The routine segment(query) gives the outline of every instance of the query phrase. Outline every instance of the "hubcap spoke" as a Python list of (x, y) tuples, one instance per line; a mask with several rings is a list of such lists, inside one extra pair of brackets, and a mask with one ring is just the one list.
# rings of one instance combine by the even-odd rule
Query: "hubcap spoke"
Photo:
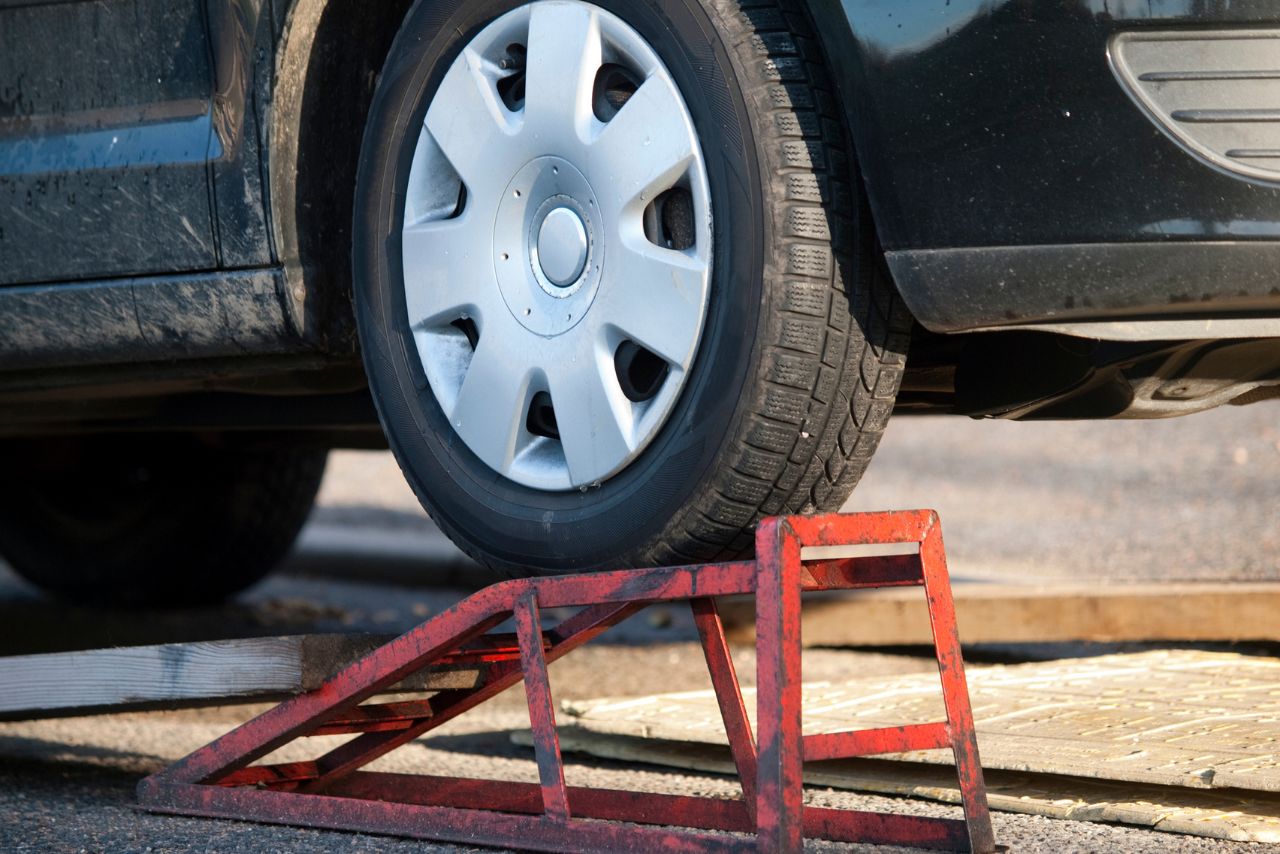
[(499, 98), (496, 87), (497, 72), (474, 50), (466, 49), (448, 71), (428, 111), (425, 126), (473, 195), (485, 196), (502, 189), (491, 185), (496, 179), (494, 163), (504, 161), (503, 152), (512, 146), (512, 141), (518, 131), (511, 115)]
[(639, 246), (621, 246), (621, 257), (611, 259), (601, 293), (591, 313), (598, 316), (598, 323), (609, 325), (677, 367), (688, 369), (701, 330), (702, 308), (706, 299), (706, 263), (685, 253), (664, 249), (645, 243)]
[(456, 219), (423, 223), (405, 228), (401, 235), (407, 312), (412, 327), (421, 328), (451, 323), (464, 314), (478, 313), (483, 316), (493, 303), (492, 265), (488, 261), (491, 240), (473, 217), (465, 215)]
[(523, 430), (531, 397), (529, 392), (531, 372), (513, 360), (495, 343), (482, 338), (468, 370), (454, 406), (448, 414), (452, 425), (473, 452), (492, 468), (504, 474), (509, 473), (518, 442)]
[(603, 47), (596, 10), (584, 4), (544, 3), (534, 6), (531, 15), (528, 55), (525, 113), (525, 130), (537, 135), (540, 145), (571, 138), (571, 133), (581, 140), (587, 137), (592, 119), (592, 100), (595, 76), (602, 64)]
[(603, 202), (612, 202), (606, 213), (612, 215), (652, 200), (657, 194), (670, 188), (686, 171), (697, 156), (697, 141), (687, 121), (680, 97), (669, 78), (656, 75), (644, 82), (595, 140), (588, 155), (592, 174), (608, 176), (608, 184), (598, 187)]
[(558, 428), (572, 483), (577, 486), (585, 486), (600, 478), (628, 457), (633, 449), (630, 401), (626, 400), (613, 377), (611, 361), (606, 354), (594, 353), (590, 358), (579, 357), (578, 361), (557, 366), (549, 372), (550, 392), (555, 409)]

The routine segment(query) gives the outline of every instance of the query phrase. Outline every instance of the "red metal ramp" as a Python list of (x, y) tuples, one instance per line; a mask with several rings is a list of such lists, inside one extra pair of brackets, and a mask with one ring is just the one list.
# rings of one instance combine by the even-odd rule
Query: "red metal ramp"
[[(804, 837), (987, 852), (994, 848), (937, 514), (918, 511), (767, 519), (757, 529), (756, 560), (504, 582), (481, 591), (347, 667), (316, 690), (290, 699), (139, 784), (140, 804), (151, 811), (369, 832), (462, 843), (555, 851), (800, 851)], [(690, 600), (743, 789), (741, 801), (566, 787), (546, 666), (654, 602)], [(801, 733), (800, 597), (803, 591), (922, 585), (928, 601), (947, 714), (946, 722), (805, 737)], [(541, 784), (526, 784), (361, 771), (365, 765), (524, 680)], [(966, 821), (805, 807), (800, 773), (804, 761), (950, 746), (954, 752)], [(754, 593), (757, 613), (757, 733), (751, 732), (714, 597)], [(377, 692), (420, 670), (486, 663), (480, 684), (406, 702), (367, 703)], [(279, 765), (252, 764), (281, 746), (300, 737), (351, 733), (357, 737), (313, 760)], [(919, 554), (803, 562), (803, 547), (919, 543)], [(540, 609), (580, 607), (580, 611), (547, 631), (541, 628)], [(490, 632), (514, 617), (515, 636)]]

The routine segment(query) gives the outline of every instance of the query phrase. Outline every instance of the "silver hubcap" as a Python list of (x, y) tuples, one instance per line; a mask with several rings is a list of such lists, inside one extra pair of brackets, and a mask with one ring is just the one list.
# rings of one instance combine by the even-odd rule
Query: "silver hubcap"
[(506, 14), (481, 31), (449, 68), (427, 112), (409, 177), (402, 237), (406, 306), (428, 384), (462, 442), (494, 471), (525, 486), (546, 490), (586, 489), (620, 472), (646, 448), (669, 417), (689, 374), (705, 322), (711, 273), (711, 213), (705, 166), (688, 108), (660, 59), (634, 29), (612, 14), (579, 0), (541, 0)]

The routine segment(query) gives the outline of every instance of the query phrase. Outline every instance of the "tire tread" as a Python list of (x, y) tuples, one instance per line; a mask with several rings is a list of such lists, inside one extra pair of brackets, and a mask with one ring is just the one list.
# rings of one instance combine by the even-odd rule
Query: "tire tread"
[(912, 321), (878, 264), (869, 213), (854, 182), (845, 125), (806, 8), (795, 0), (708, 0), (738, 69), (768, 173), (765, 190), (774, 229), (773, 261), (766, 260), (766, 275), (781, 279), (774, 305), (767, 306), (758, 390), (708, 489), (669, 531), (650, 557), (653, 563), (730, 559), (752, 550), (751, 528), (768, 514), (838, 511), (862, 476), (886, 426), (902, 376)]

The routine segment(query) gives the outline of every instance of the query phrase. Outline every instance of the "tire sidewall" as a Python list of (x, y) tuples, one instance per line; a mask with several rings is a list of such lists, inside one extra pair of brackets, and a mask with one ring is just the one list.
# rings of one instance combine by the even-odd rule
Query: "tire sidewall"
[(687, 385), (666, 424), (645, 452), (621, 473), (588, 491), (545, 492), (522, 487), (491, 470), (457, 437), (429, 387), (407, 316), (400, 249), (406, 186), (418, 135), (433, 94), (454, 58), (493, 19), (523, 4), (514, 0), (419, 0), (409, 13), (392, 48), (373, 103), (363, 146), (356, 193), (353, 252), (354, 298), (366, 368), (383, 427), (408, 480), (437, 523), (471, 551), (481, 550), (501, 564), (537, 571), (599, 568), (643, 560), (678, 514), (708, 481), (726, 442), (736, 431), (744, 389), (758, 362), (756, 342), (765, 296), (763, 260), (767, 255), (760, 168), (745, 104), (729, 56), (700, 0), (594, 0), (636, 29), (661, 57), (682, 92), (700, 138), (711, 190), (714, 241), (711, 297), (702, 340)]

